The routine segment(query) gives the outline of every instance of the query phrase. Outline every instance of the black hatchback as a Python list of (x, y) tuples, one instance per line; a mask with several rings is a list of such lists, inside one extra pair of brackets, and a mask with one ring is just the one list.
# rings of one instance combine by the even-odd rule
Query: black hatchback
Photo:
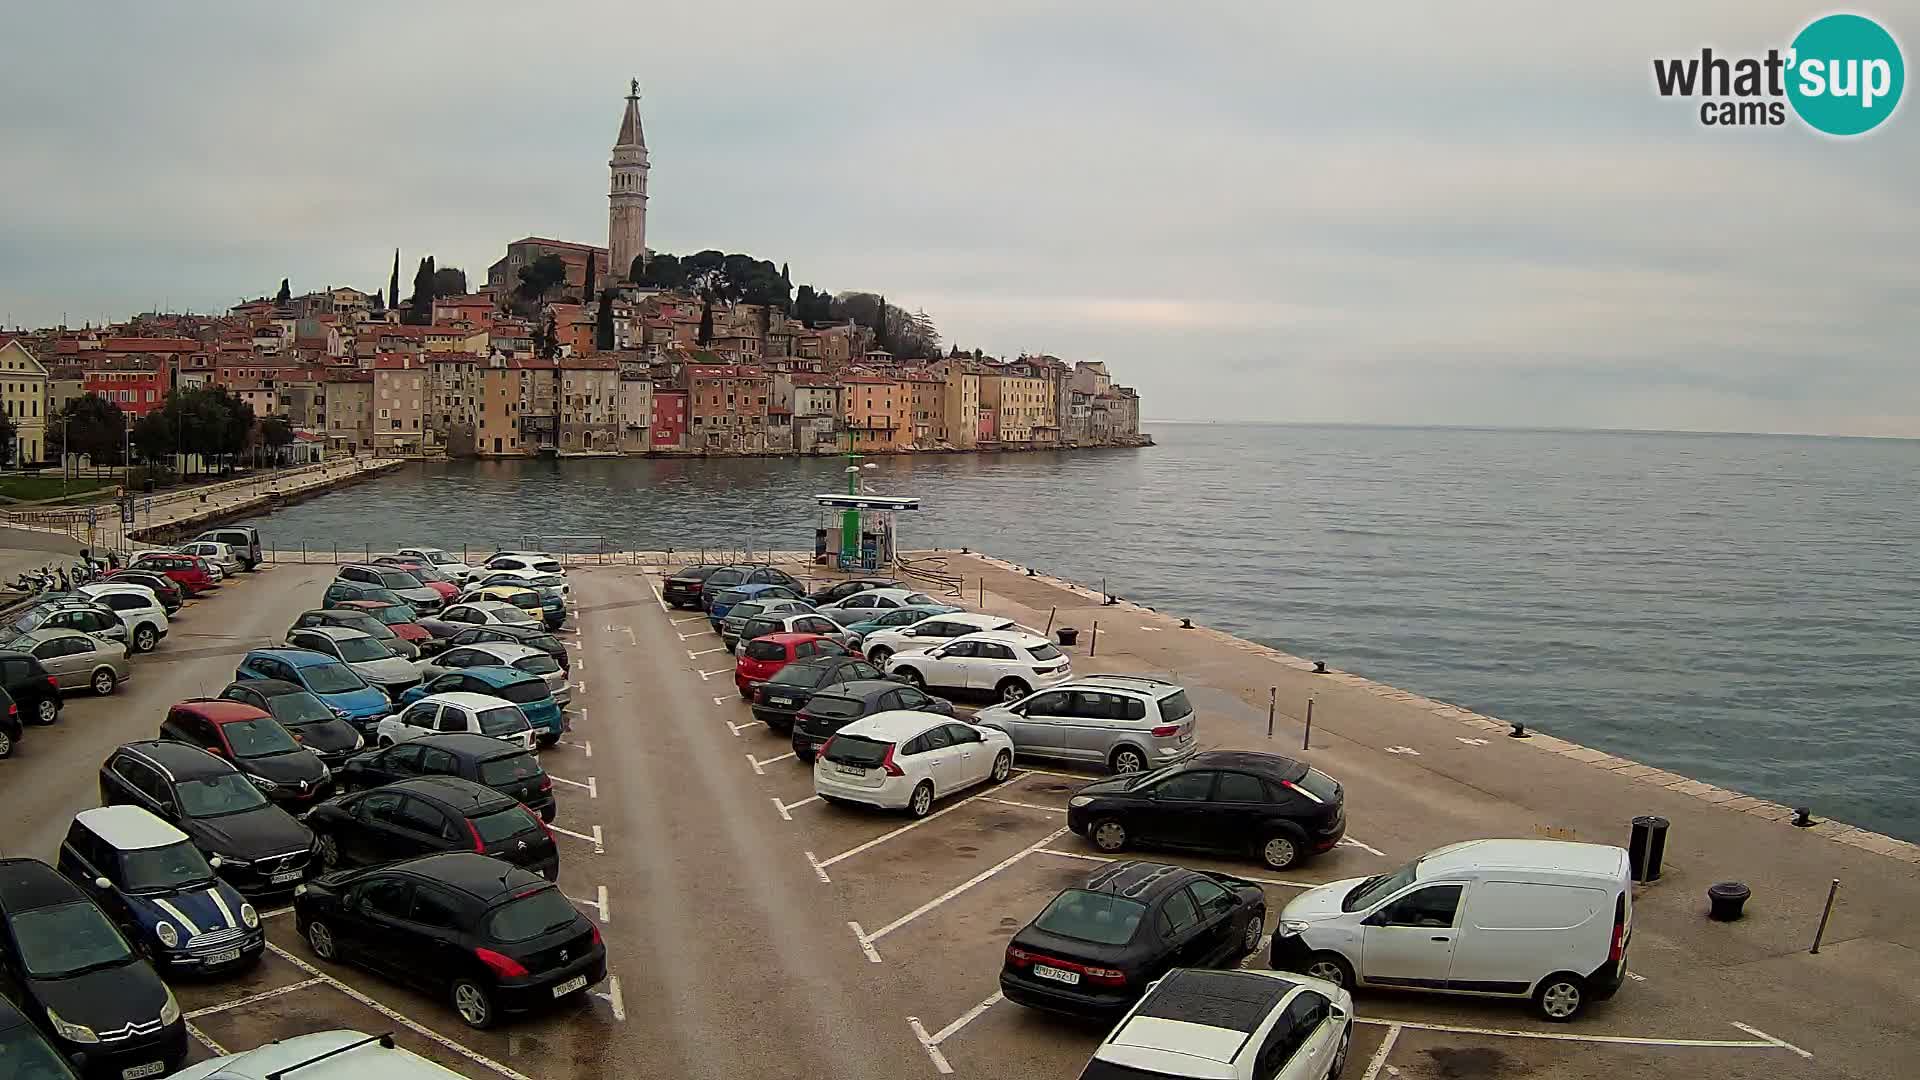
[(795, 716), (819, 689), (838, 683), (883, 680), (884, 676), (878, 667), (858, 657), (837, 655), (811, 657), (785, 665), (771, 679), (755, 687), (752, 702), (752, 714), (776, 732), (791, 732)]
[(1342, 785), (1315, 769), (1285, 756), (1246, 751), (1211, 751), (1151, 772), (1124, 775), (1082, 787), (1069, 802), (1068, 827), (1108, 855), (1134, 844), (1210, 851), (1257, 859), (1271, 869), (1282, 870), (1337, 846), (1346, 826)]
[(559, 851), (545, 825), (519, 800), (469, 780), (448, 776), (429, 776), (407, 780), (331, 800), (316, 806), (304, 820), (319, 838), (320, 861), (325, 869), (378, 863), (436, 853), (466, 851), (495, 857), (557, 881)]
[(532, 1010), (586, 990), (606, 978), (606, 953), (598, 931), (557, 888), (525, 871), (478, 854), (460, 853), (417, 858), (371, 869), (329, 873), (309, 885), (294, 901), (296, 926), (316, 955), (324, 961), (349, 960), (445, 996), (466, 1025), (488, 1028), (504, 1013)]
[(453, 776), (472, 781), (511, 797), (539, 813), (543, 821), (551, 822), (557, 812), (552, 780), (544, 771), (535, 755), (518, 745), (483, 735), (464, 733), (439, 733), (425, 736), (355, 756), (346, 762), (337, 779), (347, 792), (386, 785), (422, 776)]
[(148, 962), (140, 957), (97, 904), (53, 868), (35, 859), (0, 859), (0, 969), (22, 1008), (67, 1056), (83, 1055), (83, 1071), (90, 1076), (133, 1078), (159, 1076), (178, 1067), (187, 1055), (187, 1035), (178, 1002)]
[(795, 753), (803, 762), (813, 762), (820, 747), (842, 728), (854, 721), (880, 712), (905, 709), (951, 716), (955, 715), (952, 703), (929, 695), (915, 687), (883, 679), (860, 681), (829, 685), (814, 693), (793, 721), (791, 739)]
[(718, 564), (693, 564), (681, 568), (663, 581), (662, 596), (665, 602), (676, 608), (700, 608), (704, 582), (714, 572), (722, 567)]

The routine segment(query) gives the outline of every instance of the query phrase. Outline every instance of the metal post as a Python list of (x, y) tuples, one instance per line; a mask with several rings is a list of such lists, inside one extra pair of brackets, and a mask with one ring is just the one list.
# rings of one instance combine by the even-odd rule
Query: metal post
[(979, 579), (978, 588), (979, 589), (977, 606), (984, 609), (984, 576)]
[(1810, 949), (1810, 954), (1818, 954), (1820, 950), (1820, 944), (1827, 926), (1840, 882), (1840, 879), (1832, 879), (1822, 916), (1819, 923), (1814, 940)]
[(1097, 655), (1098, 622), (1097, 619), (1092, 622), (1089, 656)]
[(1274, 735), (1277, 695), (1277, 687), (1270, 687), (1269, 710), (1267, 736), (1270, 740)]
[(1305, 729), (1302, 747), (1303, 751), (1310, 749), (1310, 744), (1314, 703), (1314, 699), (1310, 697), (1307, 702), (1305, 720)]
[(1050, 608), (1049, 616), (1043, 636), (1051, 634), (1051, 628), (1057, 613), (1057, 606)]

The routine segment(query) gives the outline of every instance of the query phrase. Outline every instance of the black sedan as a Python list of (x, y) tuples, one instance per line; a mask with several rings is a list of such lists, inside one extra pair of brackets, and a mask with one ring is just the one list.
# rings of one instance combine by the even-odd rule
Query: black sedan
[(855, 656), (819, 656), (787, 664), (768, 681), (756, 687), (752, 701), (752, 714), (776, 732), (791, 732), (795, 716), (820, 688), (842, 682), (884, 680), (883, 672), (870, 663)]
[(890, 578), (866, 577), (850, 579), (830, 584), (807, 595), (807, 599), (816, 606), (838, 601), (865, 591), (876, 589), (905, 587), (904, 583)]
[(493, 856), (557, 881), (558, 848), (545, 826), (517, 799), (471, 781), (449, 776), (431, 776), (412, 779), (319, 803), (304, 819), (318, 837), (320, 860), (325, 869), (384, 862), (443, 852), (467, 851)]
[(563, 671), (570, 671), (570, 661), (566, 648), (554, 635), (541, 627), (503, 624), (478, 625), (450, 624), (454, 629), (447, 643), (448, 648), (459, 646), (489, 643), (521, 644), (544, 652), (558, 664)]
[(354, 727), (312, 693), (298, 684), (276, 679), (257, 679), (231, 683), (221, 691), (219, 697), (250, 705), (269, 713), (305, 748), (314, 752), (329, 768), (336, 769), (351, 755), (364, 747), (364, 738)]
[(537, 757), (519, 746), (486, 736), (466, 733), (441, 733), (429, 735), (356, 756), (345, 763), (338, 780), (348, 793), (423, 776), (452, 776), (476, 782), (517, 800), (540, 814), (543, 821), (551, 822), (557, 812), (552, 780), (543, 770)]
[(187, 1035), (178, 1002), (148, 962), (140, 958), (105, 913), (73, 883), (44, 863), (30, 859), (0, 859), (0, 969), (23, 1010), (49, 1035), (51, 1044), (67, 1055), (85, 1054), (83, 1071), (92, 1076), (135, 1078), (161, 1075), (178, 1067), (187, 1055)]
[(1122, 776), (1085, 786), (1069, 801), (1068, 826), (1104, 853), (1117, 853), (1131, 844), (1210, 851), (1258, 859), (1271, 869), (1282, 870), (1333, 848), (1345, 833), (1343, 789), (1335, 780), (1298, 761), (1278, 755), (1237, 751), (1210, 751), (1153, 772)]
[(490, 1028), (503, 1013), (531, 1010), (585, 990), (606, 978), (606, 954), (597, 929), (556, 888), (522, 870), (481, 855), (466, 853), (426, 856), (372, 869), (329, 873), (311, 884), (294, 900), (295, 924), (319, 959), (351, 961), (444, 996), (465, 1023), (474, 1028)]
[(720, 564), (695, 564), (681, 568), (663, 582), (662, 595), (665, 602), (676, 608), (697, 608), (701, 606), (701, 598), (705, 580), (715, 571), (722, 568)]
[(1035, 1008), (1078, 1015), (1110, 1016), (1128, 1009), (1152, 982), (1174, 968), (1233, 967), (1259, 947), (1264, 929), (1265, 899), (1258, 885), (1228, 875), (1128, 860), (1097, 869), (1082, 886), (1062, 892), (1034, 920), (1014, 935), (1006, 950), (999, 986), (1007, 999)]
[(814, 693), (793, 721), (791, 741), (797, 756), (803, 761), (811, 763), (822, 745), (842, 728), (856, 720), (881, 712), (904, 709), (954, 716), (953, 705), (946, 700), (928, 695), (917, 688), (888, 679), (858, 681), (826, 686)]

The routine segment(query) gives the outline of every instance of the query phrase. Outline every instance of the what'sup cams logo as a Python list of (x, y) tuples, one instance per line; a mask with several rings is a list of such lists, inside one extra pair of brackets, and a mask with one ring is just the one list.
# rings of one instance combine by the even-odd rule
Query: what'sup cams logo
[(1855, 14), (1831, 14), (1815, 20), (1800, 30), (1786, 50), (1769, 49), (1764, 57), (1724, 57), (1705, 47), (1698, 56), (1653, 60), (1654, 83), (1661, 97), (1699, 99), (1698, 114), (1701, 125), (1718, 127), (1784, 126), (1789, 108), (1803, 123), (1824, 134), (1843, 137), (1865, 134), (1883, 124), (1896, 110), (1904, 87), (1904, 61), (1898, 44), (1890, 33), (1874, 20)]

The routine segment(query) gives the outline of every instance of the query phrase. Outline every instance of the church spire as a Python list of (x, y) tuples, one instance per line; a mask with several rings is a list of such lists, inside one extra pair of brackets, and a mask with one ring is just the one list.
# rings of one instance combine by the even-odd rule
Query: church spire
[(626, 99), (627, 105), (615, 144), (615, 148), (633, 146), (645, 148), (644, 134), (638, 106), (639, 95), (637, 78), (630, 81), (630, 93)]
[(611, 283), (629, 279), (636, 259), (644, 257), (647, 201), (647, 181), (650, 165), (640, 117), (638, 82), (631, 79), (621, 126), (610, 158), (609, 219), (609, 266), (606, 280)]

